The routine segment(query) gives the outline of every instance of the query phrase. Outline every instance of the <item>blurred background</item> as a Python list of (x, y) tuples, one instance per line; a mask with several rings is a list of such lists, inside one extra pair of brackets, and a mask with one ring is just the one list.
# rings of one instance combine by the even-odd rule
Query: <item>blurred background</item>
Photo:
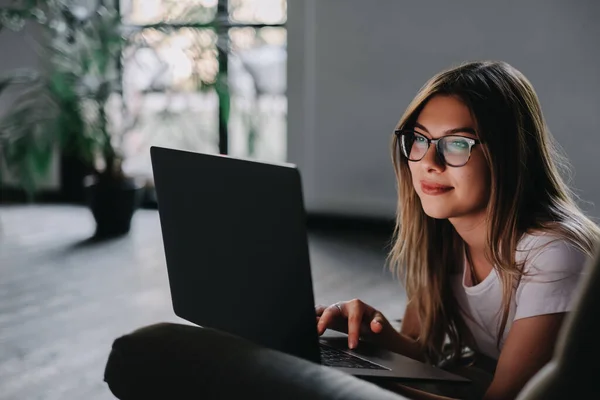
[[(403, 289), (385, 266), (396, 202), (395, 182), (389, 148), (392, 129), (419, 88), (435, 73), (464, 61), (487, 59), (507, 61), (525, 74), (537, 90), (549, 126), (573, 166), (570, 184), (579, 196), (582, 207), (595, 219), (599, 217), (600, 187), (596, 181), (600, 100), (599, 3), (589, 0), (568, 3), (557, 0), (518, 2), (353, 0), (0, 0), (0, 315), (0, 399), (113, 398), (101, 378), (113, 338), (158, 320), (183, 322), (172, 313), (149, 155), (151, 145), (201, 152), (219, 153), (271, 162), (292, 162), (300, 167), (309, 226), (309, 239), (316, 303), (326, 303), (358, 297), (382, 310), (391, 319), (401, 319), (406, 300)], [(203, 185), (189, 175), (189, 185)]]

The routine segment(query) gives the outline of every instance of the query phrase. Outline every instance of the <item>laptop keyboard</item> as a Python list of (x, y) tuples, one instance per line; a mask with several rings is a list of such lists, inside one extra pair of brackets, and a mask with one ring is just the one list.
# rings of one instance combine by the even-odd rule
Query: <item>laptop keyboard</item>
[(384, 370), (389, 369), (352, 355), (341, 350), (325, 345), (321, 343), (320, 346), (322, 364), (326, 366), (333, 367), (354, 368)]

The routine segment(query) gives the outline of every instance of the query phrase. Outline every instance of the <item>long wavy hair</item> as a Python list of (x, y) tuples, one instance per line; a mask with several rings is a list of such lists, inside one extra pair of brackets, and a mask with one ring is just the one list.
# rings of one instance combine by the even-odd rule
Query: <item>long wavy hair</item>
[[(489, 167), (491, 184), (487, 215), (486, 257), (498, 273), (502, 286), (502, 316), (498, 334), (498, 346), (505, 330), (514, 289), (523, 272), (515, 257), (518, 242), (525, 232), (550, 231), (571, 243), (592, 257), (600, 234), (599, 227), (586, 217), (575, 202), (575, 197), (560, 174), (568, 171), (568, 167), (545, 123), (539, 100), (531, 84), (523, 74), (505, 62), (486, 61), (465, 63), (437, 74), (424, 85), (405, 111), (396, 128), (412, 127), (427, 101), (436, 95), (454, 95), (469, 108), (478, 128), (478, 137), (486, 144), (481, 146)], [(465, 346), (473, 347), (472, 339), (459, 311), (449, 283), (450, 274), (460, 271), (464, 262), (464, 243), (448, 220), (433, 219), (425, 214), (414, 188), (407, 160), (400, 152), (397, 139), (394, 134), (392, 142), (392, 157), (398, 185), (398, 201), (395, 233), (389, 259), (391, 268), (397, 272), (406, 289), (409, 301), (415, 304), (420, 322), (419, 341), (429, 361), (435, 364), (445, 357), (442, 348), (451, 349), (450, 357), (457, 357)], [(449, 347), (444, 347), (445, 340), (449, 340)]]

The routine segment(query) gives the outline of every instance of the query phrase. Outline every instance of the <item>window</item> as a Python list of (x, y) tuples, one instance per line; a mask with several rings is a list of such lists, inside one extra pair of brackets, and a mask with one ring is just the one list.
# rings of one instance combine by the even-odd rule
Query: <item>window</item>
[[(127, 135), (124, 145), (126, 156), (125, 170), (130, 173), (152, 176), (148, 149), (151, 144), (200, 152), (222, 153), (270, 161), (286, 161), (286, 129), (287, 109), (286, 82), (287, 38), (285, 24), (287, 16), (286, 0), (121, 0), (120, 7), (123, 20), (127, 28), (128, 44), (123, 54), (122, 68), (124, 96), (129, 108), (139, 117), (135, 129)], [(229, 102), (220, 89), (227, 82)]]

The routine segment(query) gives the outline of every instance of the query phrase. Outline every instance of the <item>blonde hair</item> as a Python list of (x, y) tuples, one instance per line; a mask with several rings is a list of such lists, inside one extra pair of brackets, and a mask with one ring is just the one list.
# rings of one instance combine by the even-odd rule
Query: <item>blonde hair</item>
[[(530, 82), (517, 70), (505, 62), (484, 61), (466, 63), (437, 74), (422, 87), (401, 118), (396, 129), (411, 127), (428, 100), (437, 95), (456, 96), (468, 106), (478, 127), (478, 136), (485, 144), (482, 148), (489, 167), (491, 187), (487, 215), (488, 224), (486, 257), (498, 273), (503, 289), (503, 311), (498, 337), (498, 345), (506, 326), (511, 299), (515, 285), (523, 274), (522, 265), (517, 265), (515, 258), (517, 243), (525, 232), (550, 231), (567, 240), (588, 255), (593, 256), (600, 233), (598, 226), (585, 216), (576, 203), (573, 194), (559, 173), (567, 165), (545, 123), (538, 98)], [(415, 303), (420, 321), (420, 333), (419, 340), (428, 359), (435, 364), (443, 358), (442, 350), (445, 340), (449, 340), (452, 357), (458, 356), (464, 346), (472, 346), (472, 339), (463, 321), (449, 284), (449, 275), (462, 265), (464, 244), (448, 220), (436, 220), (425, 214), (413, 186), (407, 160), (400, 152), (395, 134), (392, 143), (392, 156), (398, 184), (398, 204), (393, 246), (389, 255), (391, 266), (400, 276), (406, 289), (409, 301)]]

